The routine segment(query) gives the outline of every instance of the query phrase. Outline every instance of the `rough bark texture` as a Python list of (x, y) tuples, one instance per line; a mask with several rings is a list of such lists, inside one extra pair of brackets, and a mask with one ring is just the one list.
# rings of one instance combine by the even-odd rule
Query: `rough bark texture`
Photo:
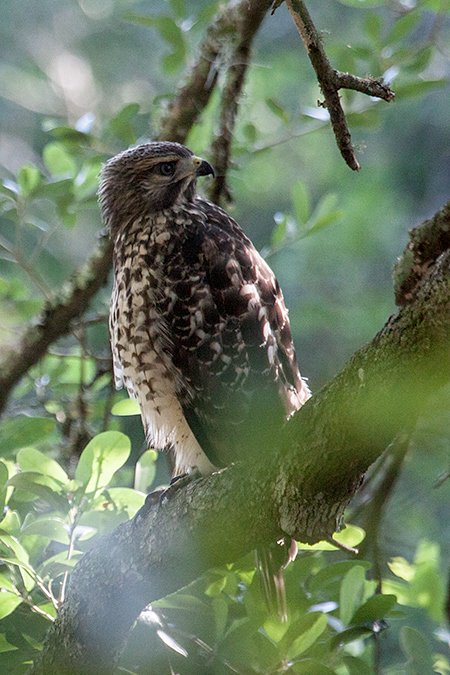
[(330, 538), (340, 525), (343, 512), (359, 485), (366, 470), (398, 432), (411, 426), (430, 395), (450, 378), (450, 254), (448, 250), (440, 256), (417, 293), (414, 301), (391, 318), (372, 342), (357, 352), (339, 374), (309, 401), (290, 421), (277, 449), (263, 461), (252, 465), (235, 465), (221, 472), (200, 480), (179, 491), (173, 499), (124, 524), (98, 542), (78, 564), (71, 575), (66, 600), (50, 634), (40, 662), (30, 670), (33, 675), (111, 674), (134, 621), (147, 604), (187, 584), (212, 566), (232, 561), (258, 545), (274, 540), (283, 530), (301, 541), (312, 542)]

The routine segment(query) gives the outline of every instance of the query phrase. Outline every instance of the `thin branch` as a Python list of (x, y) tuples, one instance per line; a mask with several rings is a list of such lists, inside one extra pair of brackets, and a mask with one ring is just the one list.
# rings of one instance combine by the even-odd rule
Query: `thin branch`
[[(3, 355), (0, 382), (0, 415), (3, 411), (13, 388), (28, 370), (44, 356), (52, 343), (69, 332), (73, 321), (78, 320), (87, 309), (96, 292), (106, 283), (112, 263), (112, 243), (105, 238), (91, 257), (76, 275), (74, 281), (70, 285), (53, 304), (46, 307), (38, 324), (29, 326), (24, 335), (19, 346)], [(259, 0), (241, 0), (220, 11), (208, 30), (207, 35), (200, 49), (200, 55), (196, 64), (192, 67), (185, 86), (181, 88), (168, 110), (161, 123), (160, 139), (184, 142), (188, 133), (207, 104), (217, 80), (216, 60), (223, 45), (235, 29), (236, 22), (245, 21), (246, 13), (252, 13)]]
[(271, 5), (272, 0), (260, 0), (248, 4), (247, 12), (243, 13), (236, 27), (235, 44), (230, 59), (225, 86), (221, 96), (221, 103), (219, 123), (219, 132), (211, 147), (211, 159), (217, 175), (210, 192), (210, 198), (219, 205), (222, 201), (231, 201), (231, 195), (226, 178), (229, 167), (234, 128), (240, 102), (240, 98), (251, 57), (252, 42), (263, 20)]
[(86, 311), (92, 299), (97, 292), (107, 281), (111, 266), (112, 252), (112, 242), (105, 236), (92, 256), (79, 271), (70, 285), (57, 299), (54, 304), (48, 303), (38, 324), (30, 326), (23, 337), (19, 348), (5, 354), (2, 364), (0, 380), (0, 413), (4, 409), (11, 391), (24, 374), (46, 354), (49, 347), (54, 341), (68, 333), (71, 329), (71, 322)]
[[(246, 21), (256, 11), (260, 0), (240, 0), (237, 2), (231, 3), (217, 13), (216, 17), (209, 27), (205, 38), (199, 49), (199, 55), (187, 78), (185, 83), (179, 90), (177, 95), (171, 103), (165, 116), (160, 126), (159, 140), (169, 140), (184, 143), (190, 131), (207, 105), (218, 79), (220, 55), (226, 49), (231, 37), (239, 24)], [(266, 0), (261, 4), (268, 4)]]
[(344, 88), (358, 91), (371, 96), (376, 96), (388, 102), (394, 99), (394, 94), (391, 89), (380, 80), (376, 80), (369, 78), (360, 78), (347, 73), (343, 73), (333, 68), (324, 50), (320, 35), (313, 22), (306, 6), (302, 0), (284, 0), (294, 20), (318, 79), (319, 84), (325, 100), (322, 105), (328, 109), (329, 114), (338, 147), (344, 159), (350, 168), (358, 171), (360, 167), (356, 159), (347, 122), (338, 93), (339, 89)]

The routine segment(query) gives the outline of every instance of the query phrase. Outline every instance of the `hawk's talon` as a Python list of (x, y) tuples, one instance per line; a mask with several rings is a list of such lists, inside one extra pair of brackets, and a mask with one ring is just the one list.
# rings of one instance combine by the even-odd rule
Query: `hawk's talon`
[(164, 500), (168, 500), (172, 499), (175, 494), (181, 489), (189, 484), (197, 478), (201, 477), (201, 474), (197, 471), (193, 472), (180, 474), (173, 477), (172, 478), (168, 487), (162, 490), (160, 494), (159, 503), (160, 507), (163, 504)]

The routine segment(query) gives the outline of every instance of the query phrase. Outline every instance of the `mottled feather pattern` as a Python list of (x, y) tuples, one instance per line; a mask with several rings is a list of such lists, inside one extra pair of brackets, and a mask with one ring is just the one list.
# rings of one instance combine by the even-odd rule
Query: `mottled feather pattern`
[[(100, 193), (106, 220), (115, 237), (115, 281), (110, 318), (111, 340), (117, 384), (124, 382), (130, 394), (138, 399), (149, 441), (157, 449), (170, 449), (174, 457), (174, 473), (197, 471), (207, 473), (238, 458), (240, 452), (258, 452), (270, 439), (270, 430), (278, 431), (284, 420), (304, 403), (310, 394), (298, 371), (287, 312), (279, 285), (273, 273), (234, 220), (226, 212), (210, 202), (195, 195), (195, 174), (162, 190), (163, 180), (151, 174), (163, 159), (177, 157), (177, 144), (149, 144), (123, 154), (123, 160), (106, 168)], [(131, 219), (129, 201), (113, 191), (115, 179), (123, 181), (125, 175), (128, 180), (121, 191), (128, 195), (127, 184), (139, 193), (132, 198), (141, 205)], [(193, 156), (183, 147), (180, 151), (180, 175)], [(149, 146), (165, 146), (165, 152), (149, 153)]]

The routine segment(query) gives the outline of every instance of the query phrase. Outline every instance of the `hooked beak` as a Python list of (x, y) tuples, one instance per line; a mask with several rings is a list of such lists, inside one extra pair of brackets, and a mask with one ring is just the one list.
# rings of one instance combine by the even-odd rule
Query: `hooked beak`
[(215, 176), (214, 170), (210, 163), (198, 157), (194, 156), (193, 159), (194, 166), (196, 167), (196, 176), (203, 176), (210, 175)]

